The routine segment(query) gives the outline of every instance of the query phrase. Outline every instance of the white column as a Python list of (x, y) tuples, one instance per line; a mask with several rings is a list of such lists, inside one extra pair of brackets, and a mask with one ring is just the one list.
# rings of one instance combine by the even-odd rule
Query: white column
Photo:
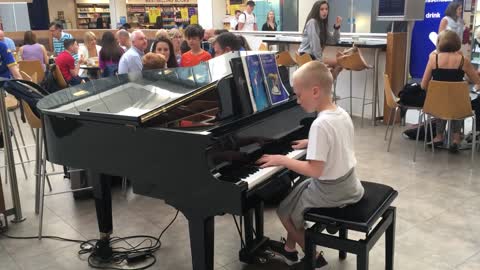
[(303, 30), (305, 23), (306, 20), (315, 2), (317, 2), (317, 0), (300, 0), (302, 1), (298, 1), (298, 13), (299, 11), (298, 22), (299, 27), (298, 31), (303, 31)]
[(109, 0), (109, 4), (111, 20), (111, 26), (112, 30), (117, 28), (117, 23), (121, 22), (120, 21), (120, 17), (123, 16), (127, 17), (127, 13), (126, 0)]
[(218, 29), (223, 29), (223, 20), (225, 16), (226, 12), (226, 2), (223, 0), (202, 0), (198, 2), (198, 10), (199, 24), (205, 29), (209, 29), (213, 28)]

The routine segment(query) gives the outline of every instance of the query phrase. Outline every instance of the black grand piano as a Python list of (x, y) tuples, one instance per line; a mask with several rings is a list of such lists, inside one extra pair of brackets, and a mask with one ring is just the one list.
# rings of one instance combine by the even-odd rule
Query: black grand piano
[(42, 113), (48, 160), (57, 164), (86, 169), (93, 184), (97, 215), (101, 236), (107, 238), (112, 232), (112, 211), (110, 187), (107, 180), (110, 175), (127, 177), (131, 182), (134, 193), (163, 200), (183, 213), (188, 220), (190, 236), (193, 270), (212, 270), (214, 265), (214, 219), (215, 215), (230, 214), (243, 216), (245, 221), (245, 245), (240, 251), (240, 260), (251, 264), (267, 241), (263, 229), (263, 202), (259, 194), (272, 180), (289, 173), (286, 169), (280, 167), (260, 169), (253, 163), (264, 153), (286, 154), (297, 159), (305, 157), (305, 150), (291, 150), (290, 141), (308, 136), (308, 117), (297, 104), (293, 94), (288, 101), (259, 112), (253, 113), (242, 98), (241, 87), (243, 72), (235, 71), (233, 77), (228, 55), (194, 67), (147, 71), (116, 76), (93, 81), (57, 92), (42, 99), (37, 106)]

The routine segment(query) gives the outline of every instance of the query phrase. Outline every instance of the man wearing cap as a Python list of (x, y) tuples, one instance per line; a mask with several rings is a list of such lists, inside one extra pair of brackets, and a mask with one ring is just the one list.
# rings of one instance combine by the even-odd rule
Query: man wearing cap
[(255, 3), (254, 1), (247, 1), (245, 11), (241, 14), (240, 15), (238, 19), (238, 30), (241, 31), (258, 31), (255, 15), (253, 12), (254, 11)]

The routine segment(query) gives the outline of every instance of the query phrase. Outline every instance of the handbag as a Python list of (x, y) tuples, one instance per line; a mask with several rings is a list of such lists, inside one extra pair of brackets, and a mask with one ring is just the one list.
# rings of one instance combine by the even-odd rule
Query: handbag
[(359, 71), (372, 68), (372, 67), (368, 65), (363, 57), (359, 48), (354, 45), (352, 47), (343, 51), (338, 51), (336, 55), (336, 58), (338, 65), (348, 70)]

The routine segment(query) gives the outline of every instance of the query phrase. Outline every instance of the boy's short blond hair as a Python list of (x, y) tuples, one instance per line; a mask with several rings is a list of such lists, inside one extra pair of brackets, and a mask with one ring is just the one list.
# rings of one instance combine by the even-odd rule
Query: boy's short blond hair
[(330, 71), (326, 65), (319, 61), (312, 61), (303, 65), (294, 73), (293, 78), (300, 82), (305, 88), (311, 88), (317, 86), (328, 93), (332, 92), (333, 81), (333, 77)]
[(150, 52), (146, 54), (142, 57), (143, 69), (144, 70), (161, 69), (165, 68), (165, 63), (166, 63), (165, 59), (162, 55)]

